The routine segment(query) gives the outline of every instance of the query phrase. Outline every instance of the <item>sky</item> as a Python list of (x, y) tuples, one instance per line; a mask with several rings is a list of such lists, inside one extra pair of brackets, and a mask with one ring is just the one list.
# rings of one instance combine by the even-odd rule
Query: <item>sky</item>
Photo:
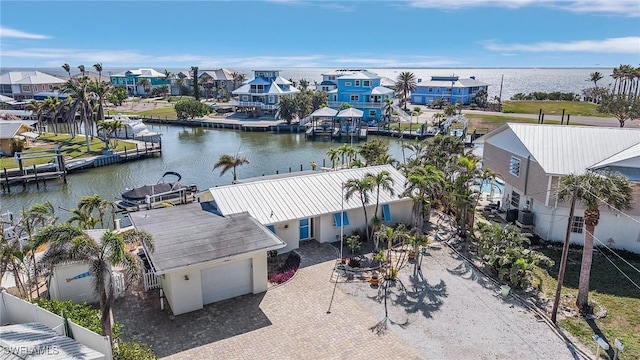
[(235, 67), (269, 68), (306, 67), (379, 67), (405, 68), (411, 67), (614, 67), (621, 64), (640, 65), (640, 0), (430, 0), (326, 1), (320, 0), (206, 1), (60, 1), (0, 0), (0, 67), (60, 67), (63, 63), (91, 65), (100, 62), (104, 68), (125, 67), (183, 68), (193, 66), (204, 68)]

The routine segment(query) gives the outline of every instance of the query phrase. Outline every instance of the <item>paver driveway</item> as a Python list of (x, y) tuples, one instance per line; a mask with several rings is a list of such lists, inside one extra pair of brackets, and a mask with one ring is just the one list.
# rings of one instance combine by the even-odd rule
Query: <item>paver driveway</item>
[(145, 302), (132, 295), (118, 301), (114, 310), (115, 320), (125, 325), (122, 332), (124, 338), (135, 337), (151, 345), (157, 356), (176, 359), (390, 359), (418, 359), (422, 357), (419, 352), (392, 333), (379, 337), (368, 329), (378, 321), (351, 297), (338, 290), (332, 304), (331, 313), (327, 314), (334, 287), (329, 280), (333, 271), (335, 252), (331, 245), (312, 242), (302, 247), (302, 267), (291, 281), (262, 294), (246, 296), (206, 306), (203, 310), (177, 316), (173, 321), (152, 302)]

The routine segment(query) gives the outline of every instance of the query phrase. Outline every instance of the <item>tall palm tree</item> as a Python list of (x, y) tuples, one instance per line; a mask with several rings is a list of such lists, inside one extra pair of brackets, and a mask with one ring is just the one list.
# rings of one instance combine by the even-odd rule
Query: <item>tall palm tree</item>
[(64, 63), (62, 66), (62, 67), (67, 73), (69, 77), (69, 79), (72, 79), (70, 72), (70, 65), (68, 63)]
[(342, 164), (341, 165), (347, 164), (348, 165), (352, 159), (356, 154), (356, 150), (353, 147), (348, 144), (344, 144), (338, 148), (338, 153), (341, 157)]
[(369, 202), (370, 193), (373, 187), (373, 180), (369, 177), (365, 176), (364, 178), (360, 179), (350, 179), (345, 182), (343, 186), (345, 191), (344, 195), (344, 199), (348, 201), (355, 195), (357, 195), (361, 203), (363, 209), (364, 215), (365, 226), (366, 236), (367, 240), (370, 239), (369, 230), (368, 219), (366, 207)]
[(118, 267), (123, 269), (126, 276), (125, 285), (129, 287), (140, 275), (140, 260), (126, 250), (126, 243), (144, 243), (147, 249), (153, 250), (153, 240), (150, 234), (140, 231), (134, 230), (123, 233), (116, 233), (110, 230), (106, 231), (101, 237), (99, 241), (94, 240), (82, 230), (68, 225), (54, 225), (41, 230), (39, 235), (49, 240), (49, 248), (41, 260), (42, 263), (51, 266), (69, 261), (81, 261), (88, 264), (93, 282), (93, 289), (99, 297), (103, 335), (113, 341), (112, 326), (112, 308), (115, 298), (112, 277), (112, 267)]
[(143, 87), (146, 96), (149, 92), (150, 91), (151, 83), (149, 79), (147, 78), (142, 78), (138, 80), (138, 85)]
[(417, 83), (416, 79), (415, 74), (409, 71), (404, 71), (399, 74), (396, 80), (395, 86), (397, 91), (400, 91), (403, 95), (404, 109), (407, 110), (408, 94), (416, 90), (417, 88)]
[(307, 89), (309, 86), (309, 81), (307, 79), (303, 78), (299, 80), (299, 85), (302, 91), (307, 90)]
[(81, 65), (78, 66), (78, 68), (80, 71), (83, 77), (86, 76), (85, 72), (86, 74), (85, 66), (81, 64)]
[(56, 136), (58, 135), (57, 126), (57, 121), (61, 106), (61, 101), (57, 96), (55, 97), (47, 97), (44, 101), (44, 105), (47, 110), (47, 122), (52, 124), (53, 131)]
[(25, 110), (30, 111), (31, 111), (34, 116), (36, 117), (38, 125), (38, 130), (41, 135), (43, 131), (43, 123), (42, 119), (46, 109), (43, 102), (41, 101), (35, 100), (31, 100), (30, 102), (25, 105)]
[(91, 153), (90, 144), (90, 136), (92, 127), (93, 111), (91, 105), (91, 101), (97, 96), (90, 90), (88, 78), (82, 78), (78, 79), (72, 79), (62, 85), (62, 92), (70, 95), (73, 101), (71, 110), (68, 115), (75, 120), (76, 113), (80, 113), (80, 119), (84, 125), (86, 141), (87, 153)]
[(594, 87), (597, 88), (597, 82), (603, 78), (603, 76), (599, 71), (598, 73), (597, 71), (590, 74), (588, 81), (590, 81), (594, 83)]
[(413, 223), (417, 235), (423, 235), (425, 212), (430, 208), (430, 204), (437, 193), (441, 192), (445, 184), (445, 180), (444, 173), (431, 164), (423, 166), (417, 166), (411, 169), (408, 173), (406, 186), (403, 195), (409, 197), (413, 200), (412, 216), (413, 216)]
[(103, 199), (97, 194), (89, 196), (83, 196), (78, 204), (78, 210), (84, 212), (93, 216), (93, 212), (97, 212), (97, 217), (96, 219), (102, 228), (104, 228), (104, 218), (108, 210), (114, 211), (113, 202)]
[(97, 63), (93, 65), (93, 66), (98, 73), (99, 77), (98, 82), (101, 82), (101, 76), (103, 69), (102, 63)]
[(220, 156), (219, 160), (214, 164), (213, 170), (218, 168), (222, 168), (220, 176), (223, 176), (228, 170), (232, 170), (233, 179), (234, 183), (237, 179), (237, 167), (250, 162), (248, 158), (239, 156), (237, 152), (235, 155), (224, 154)]
[(376, 193), (376, 201), (374, 213), (374, 224), (379, 222), (378, 212), (379, 208), (379, 198), (381, 189), (387, 192), (392, 195), (395, 193), (393, 187), (394, 183), (394, 179), (388, 171), (384, 170), (375, 174), (367, 173), (366, 176), (371, 180), (373, 189), (375, 189)]
[(89, 88), (91, 92), (95, 95), (95, 99), (93, 99), (98, 101), (98, 106), (96, 116), (98, 121), (105, 119), (104, 110), (104, 104), (108, 95), (113, 87), (112, 87), (111, 83), (104, 81), (105, 82), (99, 81), (90, 81), (89, 84)]
[(332, 162), (332, 168), (335, 169), (336, 161), (340, 159), (340, 153), (339, 149), (335, 148), (330, 148), (327, 152), (326, 154), (331, 162)]
[(583, 313), (591, 312), (588, 302), (590, 275), (592, 262), (594, 231), (600, 220), (600, 207), (603, 201), (609, 206), (621, 211), (630, 209), (633, 196), (633, 189), (628, 179), (618, 173), (609, 173), (601, 174), (590, 172), (581, 175), (571, 175), (562, 178), (557, 196), (559, 201), (571, 200), (577, 183), (576, 198), (584, 207), (584, 243), (580, 273), (578, 293), (576, 304)]

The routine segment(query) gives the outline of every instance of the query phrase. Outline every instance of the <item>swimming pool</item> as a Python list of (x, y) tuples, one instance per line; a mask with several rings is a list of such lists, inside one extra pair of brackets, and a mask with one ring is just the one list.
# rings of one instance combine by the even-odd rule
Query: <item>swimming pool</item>
[(482, 179), (475, 179), (475, 185), (471, 188), (476, 191), (477, 191), (480, 186), (480, 182), (482, 185), (479, 192), (483, 193), (490, 194), (493, 187), (494, 196), (502, 194), (504, 189), (504, 184), (501, 180), (497, 179), (492, 182), (488, 180), (482, 182)]

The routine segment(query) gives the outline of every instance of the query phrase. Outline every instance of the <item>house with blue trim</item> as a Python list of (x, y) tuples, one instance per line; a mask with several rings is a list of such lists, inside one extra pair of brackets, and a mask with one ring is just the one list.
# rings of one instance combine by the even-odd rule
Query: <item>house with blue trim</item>
[(244, 111), (256, 111), (263, 115), (271, 115), (278, 120), (279, 116), (279, 102), (282, 97), (292, 97), (301, 91), (295, 87), (292, 82), (280, 76), (279, 70), (254, 70), (254, 78), (245, 82), (242, 86), (231, 92), (237, 99), (230, 101), (230, 105), (234, 106)]
[(378, 75), (372, 72), (365, 70), (359, 70), (337, 77), (337, 88), (328, 92), (328, 106), (334, 108), (339, 108), (345, 103), (364, 112), (363, 117), (365, 121), (379, 121), (381, 118), (386, 98), (394, 100), (394, 90), (381, 85), (382, 78)]
[(471, 104), (474, 100), (477, 93), (482, 90), (487, 91), (489, 84), (476, 80), (474, 76), (467, 78), (462, 78), (455, 76), (432, 76), (431, 80), (417, 83), (417, 89), (411, 93), (411, 103), (418, 105), (428, 105), (433, 103), (438, 99), (443, 99), (450, 104), (455, 104), (459, 103), (465, 105)]
[[(171, 79), (167, 78), (165, 74), (150, 68), (142, 68), (138, 69), (134, 69), (115, 74), (110, 75), (110, 82), (115, 87), (124, 87), (131, 96), (144, 95), (150, 94), (154, 89), (164, 85), (171, 86)], [(147, 89), (139, 83), (143, 79), (149, 79), (150, 86)]]

